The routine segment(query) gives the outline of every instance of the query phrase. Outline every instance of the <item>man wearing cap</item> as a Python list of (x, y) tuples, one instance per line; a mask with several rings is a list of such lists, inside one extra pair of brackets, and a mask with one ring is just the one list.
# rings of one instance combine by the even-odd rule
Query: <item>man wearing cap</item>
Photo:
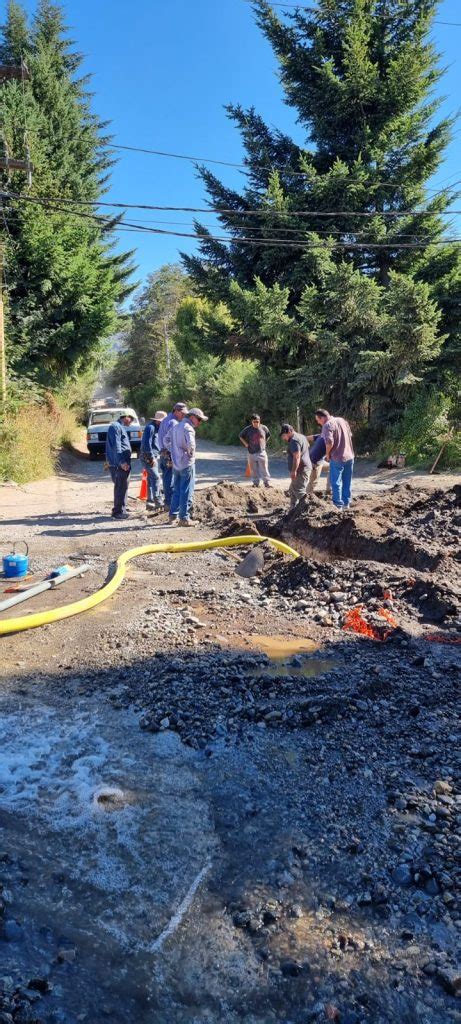
[(114, 486), (114, 501), (112, 515), (113, 519), (124, 519), (128, 517), (128, 512), (126, 506), (126, 499), (131, 469), (131, 460), (132, 450), (128, 434), (126, 429), (133, 420), (133, 416), (127, 412), (123, 412), (117, 421), (110, 424), (107, 432), (105, 456)]
[(160, 424), (167, 416), (166, 411), (157, 411), (144, 428), (141, 444), (140, 453), (140, 458), (143, 463), (147, 473), (147, 493), (146, 510), (151, 511), (164, 508), (160, 490), (160, 477), (158, 463), (159, 462), (160, 450), (158, 444), (158, 436)]
[(281, 426), (280, 436), (287, 446), (288, 467), (291, 479), (291, 483), (288, 492), (290, 499), (290, 508), (294, 508), (302, 498), (306, 495), (312, 466), (307, 438), (303, 435), (295, 431), (292, 425), (286, 423)]
[(164, 508), (169, 509), (171, 504), (172, 490), (173, 466), (170, 453), (165, 446), (165, 438), (170, 429), (171, 425), (182, 421), (187, 412), (187, 405), (182, 402), (176, 402), (172, 411), (162, 420), (158, 432), (157, 441), (160, 453), (159, 466), (162, 475), (164, 498)]
[(201, 409), (195, 407), (190, 409), (187, 415), (176, 425), (172, 422), (164, 442), (167, 449), (170, 453), (173, 466), (173, 490), (170, 508), (170, 523), (192, 528), (195, 524), (190, 517), (193, 494), (195, 487), (195, 468), (196, 446), (195, 431), (200, 424), (208, 419)]
[(248, 460), (253, 480), (253, 486), (259, 487), (261, 478), (266, 488), (271, 487), (268, 463), (268, 459), (266, 447), (267, 442), (270, 437), (269, 429), (262, 423), (259, 414), (254, 413), (251, 417), (251, 422), (243, 429), (239, 435), (239, 439), (248, 452)]

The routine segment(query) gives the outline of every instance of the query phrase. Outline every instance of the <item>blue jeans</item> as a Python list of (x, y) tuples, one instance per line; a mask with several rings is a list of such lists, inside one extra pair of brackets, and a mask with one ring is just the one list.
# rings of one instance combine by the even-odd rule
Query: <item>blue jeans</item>
[(195, 465), (192, 465), (182, 470), (174, 470), (173, 477), (173, 490), (170, 508), (170, 516), (175, 518), (179, 516), (180, 519), (185, 520), (190, 518), (190, 513), (195, 486)]
[(160, 491), (160, 477), (158, 465), (158, 460), (154, 461), (153, 466), (146, 462), (141, 455), (141, 461), (142, 461), (147, 473), (147, 502), (155, 505), (159, 507), (164, 504), (162, 503)]
[(130, 474), (130, 470), (123, 470), (119, 467), (110, 466), (110, 471), (111, 477), (114, 484), (114, 501), (112, 515), (118, 515), (127, 511), (126, 506), (126, 499), (128, 488)]
[(173, 470), (170, 458), (161, 454), (159, 464), (160, 470), (162, 474), (164, 498), (165, 505), (168, 509), (171, 506), (172, 492)]
[(337, 508), (349, 507), (351, 500), (351, 489), (354, 463), (353, 459), (343, 462), (330, 461), (330, 475), (333, 503)]

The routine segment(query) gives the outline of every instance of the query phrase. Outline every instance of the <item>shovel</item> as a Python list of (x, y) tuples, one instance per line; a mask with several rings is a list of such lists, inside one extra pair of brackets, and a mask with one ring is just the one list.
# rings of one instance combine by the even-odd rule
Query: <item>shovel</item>
[(236, 566), (235, 571), (239, 576), (246, 578), (251, 578), (258, 574), (264, 567), (264, 549), (266, 542), (262, 541), (260, 544), (253, 546), (249, 552), (241, 562)]

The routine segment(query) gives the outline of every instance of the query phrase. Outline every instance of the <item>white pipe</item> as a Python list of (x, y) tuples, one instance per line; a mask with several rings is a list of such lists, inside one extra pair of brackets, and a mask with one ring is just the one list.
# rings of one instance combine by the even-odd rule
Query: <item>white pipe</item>
[(84, 564), (79, 567), (70, 570), (66, 573), (48, 580), (43, 581), (31, 587), (27, 590), (12, 597), (0, 603), (0, 613), (16, 605), (32, 598), (47, 590), (52, 589), (74, 577), (79, 576), (91, 569), (89, 564)]

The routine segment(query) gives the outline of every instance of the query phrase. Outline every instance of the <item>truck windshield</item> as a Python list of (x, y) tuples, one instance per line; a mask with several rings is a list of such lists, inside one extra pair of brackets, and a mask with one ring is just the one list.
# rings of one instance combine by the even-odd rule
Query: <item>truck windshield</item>
[(117, 419), (119, 414), (115, 413), (110, 410), (106, 410), (90, 414), (90, 424), (94, 425), (97, 424), (110, 423), (116, 419)]

